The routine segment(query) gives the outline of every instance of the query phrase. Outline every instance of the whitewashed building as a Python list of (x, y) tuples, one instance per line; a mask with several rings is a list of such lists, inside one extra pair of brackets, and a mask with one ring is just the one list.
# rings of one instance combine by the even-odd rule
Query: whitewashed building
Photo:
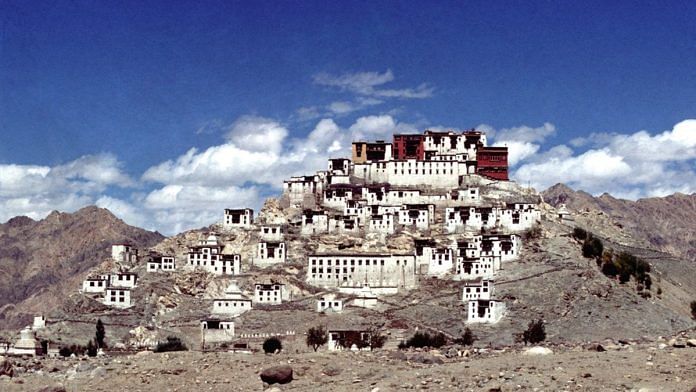
[(378, 303), (378, 296), (370, 289), (369, 285), (365, 285), (365, 286), (354, 294), (355, 296), (352, 302), (351, 301), (352, 306), (370, 309), (377, 307)]
[(325, 253), (309, 255), (306, 282), (312, 285), (327, 288), (340, 288), (342, 292), (356, 292), (360, 290), (366, 285), (382, 293), (394, 293), (404, 289), (411, 289), (416, 287), (416, 267), (415, 256), (411, 254), (348, 253)]
[(241, 256), (237, 254), (223, 254), (224, 247), (213, 233), (203, 240), (199, 240), (197, 244), (189, 247), (187, 255), (188, 266), (192, 268), (199, 268), (216, 275), (237, 275), (241, 273)]
[(358, 216), (335, 215), (329, 218), (328, 231), (330, 233), (335, 233), (354, 234), (360, 231)]
[(254, 261), (256, 265), (268, 265), (282, 263), (286, 263), (286, 244), (281, 241), (260, 241), (257, 246), (257, 255)]
[(412, 204), (408, 204), (401, 207), (398, 212), (398, 221), (399, 225), (410, 227), (413, 227), (419, 230), (427, 230), (429, 226), (434, 220), (434, 205), (423, 204), (419, 205)]
[(133, 288), (137, 286), (138, 277), (137, 273), (131, 272), (120, 272), (116, 273), (109, 274), (109, 287), (129, 288)]
[(235, 337), (235, 329), (234, 322), (231, 320), (214, 318), (208, 318), (201, 321), (201, 340), (203, 345), (210, 343), (223, 343), (232, 341)]
[(317, 299), (316, 310), (318, 312), (322, 312), (341, 313), (343, 310), (343, 300), (337, 298), (335, 294), (327, 294)]
[(128, 308), (132, 306), (131, 297), (131, 289), (126, 287), (107, 287), (103, 302), (105, 305), (120, 308)]
[(351, 163), (350, 159), (346, 158), (332, 158), (328, 160), (328, 172), (332, 175), (349, 175), (350, 173)]
[(298, 176), (292, 177), (288, 180), (284, 181), (284, 193), (289, 199), (292, 205), (297, 206), (301, 206), (306, 198), (311, 197), (322, 192), (324, 187), (324, 182), (321, 175), (317, 174), (312, 176)]
[(421, 256), (417, 256), (417, 258), (419, 265), (426, 264), (427, 266), (427, 274), (431, 276), (441, 276), (452, 273), (454, 265), (454, 253), (452, 249), (444, 247), (444, 248), (426, 246), (422, 248)]
[(101, 275), (99, 276), (90, 276), (85, 279), (82, 284), (82, 288), (81, 292), (90, 294), (99, 293), (105, 293), (106, 288), (109, 284), (109, 275)]
[(388, 213), (390, 214), (373, 214), (369, 220), (368, 231), (373, 232), (384, 234), (393, 234), (395, 231), (395, 223), (394, 214)]
[(329, 218), (327, 212), (322, 210), (320, 211), (305, 209), (303, 212), (302, 216), (301, 235), (310, 235), (326, 233), (328, 230), (328, 224)]
[(242, 209), (224, 209), (224, 215), (223, 226), (226, 228), (249, 228), (253, 224), (254, 214), (253, 209), (247, 208)]
[(506, 203), (505, 208), (500, 209), (498, 213), (499, 226), (504, 229), (517, 232), (531, 229), (536, 224), (540, 222), (541, 218), (541, 214), (537, 204), (527, 203)]
[(42, 314), (40, 315), (34, 316), (32, 327), (32, 330), (37, 330), (44, 329), (46, 326), (46, 317)]
[(175, 256), (165, 255), (152, 255), (147, 262), (147, 272), (158, 272), (160, 271), (169, 272), (175, 271), (176, 267), (175, 260)]
[(225, 291), (225, 294), (223, 298), (217, 298), (213, 299), (213, 305), (212, 314), (223, 314), (225, 315), (236, 316), (252, 309), (252, 300), (245, 296), (235, 282), (232, 282)]
[(470, 300), (490, 300), (493, 296), (493, 284), (491, 280), (487, 279), (480, 279), (482, 280), (470, 281), (465, 282), (462, 288), (462, 301), (466, 302)]
[(498, 209), (493, 207), (459, 206), (455, 207), (449, 207), (445, 208), (445, 227), (448, 233), (452, 233), (464, 231), (478, 231), (482, 228), (492, 228), (496, 227), (498, 216)]
[(504, 315), (506, 310), (506, 306), (504, 302), (497, 300), (489, 299), (491, 300), (478, 299), (480, 300), (471, 300), (467, 302), (468, 316), (467, 323), (496, 323), (501, 320)]
[(112, 246), (112, 259), (118, 262), (127, 263), (137, 263), (138, 259), (138, 249), (131, 244), (126, 242), (122, 243), (114, 244)]
[(260, 225), (259, 230), (259, 237), (264, 240), (271, 241), (282, 241), (283, 237), (283, 229), (281, 225)]
[[(331, 328), (328, 331), (327, 347), (329, 351), (336, 351), (349, 350), (356, 351), (360, 349), (355, 342), (369, 342), (370, 338), (370, 334), (368, 330), (336, 329)], [(361, 350), (370, 350), (369, 345)]]
[(259, 283), (255, 284), (254, 299), (254, 303), (264, 304), (277, 305), (288, 299), (285, 284), (274, 282), (269, 283)]

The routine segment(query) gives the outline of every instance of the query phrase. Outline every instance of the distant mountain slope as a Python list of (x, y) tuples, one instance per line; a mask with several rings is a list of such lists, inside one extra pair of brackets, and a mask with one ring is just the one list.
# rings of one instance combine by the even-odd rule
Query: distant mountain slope
[(51, 298), (43, 294), (50, 292), (61, 298), (65, 298), (67, 293), (62, 290), (78, 290), (77, 283), (88, 270), (94, 267), (110, 256), (112, 242), (129, 241), (142, 248), (156, 244), (164, 238), (161, 234), (130, 226), (119, 219), (107, 210), (91, 206), (72, 213), (62, 213), (55, 211), (42, 220), (36, 221), (24, 216), (16, 217), (0, 225), (0, 325), (8, 322), (7, 317), (29, 317), (30, 314), (21, 315), (23, 311), (31, 312), (46, 311), (42, 307), (49, 308), (52, 304), (48, 300), (37, 301), (29, 309), (14, 306), (34, 297)]
[(563, 184), (557, 184), (542, 192), (544, 201), (554, 206), (564, 203), (570, 209), (574, 211), (597, 210), (606, 214), (626, 231), (638, 240), (643, 241), (660, 250), (690, 260), (696, 259), (696, 194), (688, 195), (678, 193), (665, 197), (659, 197), (640, 199), (636, 201), (617, 199), (606, 193), (597, 198), (583, 191), (575, 191)]

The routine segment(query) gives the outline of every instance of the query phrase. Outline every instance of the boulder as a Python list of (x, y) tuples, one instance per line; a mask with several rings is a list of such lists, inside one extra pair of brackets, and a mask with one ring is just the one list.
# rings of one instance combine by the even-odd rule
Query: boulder
[(56, 385), (48, 386), (44, 387), (38, 390), (37, 392), (66, 392), (66, 391), (65, 387), (61, 384), (54, 384)]
[(586, 348), (588, 351), (605, 352), (606, 350), (601, 344), (597, 343), (592, 343), (588, 345), (587, 344)]
[(326, 375), (331, 377), (339, 375), (342, 371), (342, 369), (336, 365), (330, 364), (328, 365), (327, 365), (323, 368), (322, 373)]
[(696, 347), (696, 339), (688, 339), (686, 342), (687, 346), (692, 347)]
[(537, 347), (532, 347), (528, 349), (523, 352), (523, 355), (546, 355), (553, 354), (552, 350), (548, 348), (539, 346), (535, 346)]
[(444, 362), (441, 358), (421, 353), (417, 353), (409, 358), (410, 361), (413, 362), (425, 364), (443, 364)]
[(280, 366), (275, 366), (265, 369), (261, 372), (260, 377), (263, 382), (271, 385), (274, 384), (285, 384), (290, 383), (293, 379), (293, 370), (290, 366), (286, 365), (278, 365)]

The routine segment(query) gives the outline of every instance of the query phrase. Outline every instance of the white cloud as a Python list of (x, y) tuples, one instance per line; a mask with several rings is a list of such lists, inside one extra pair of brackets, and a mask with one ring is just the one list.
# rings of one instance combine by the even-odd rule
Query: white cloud
[(375, 72), (365, 72), (347, 73), (340, 75), (333, 75), (326, 73), (320, 73), (314, 76), (313, 80), (315, 84), (337, 88), (341, 91), (347, 91), (363, 96), (381, 98), (418, 99), (432, 97), (434, 89), (426, 83), (423, 83), (414, 88), (395, 89), (379, 87), (385, 84), (391, 82), (395, 79), (392, 71), (389, 69), (383, 73)]
[(516, 166), (520, 162), (532, 156), (538, 152), (540, 148), (540, 146), (536, 144), (528, 142), (510, 141), (506, 142), (497, 142), (492, 145), (497, 146), (508, 146), (508, 162), (510, 166)]
[(35, 219), (41, 219), (53, 210), (72, 211), (89, 204), (94, 203), (95, 198), (111, 186), (128, 187), (134, 185), (134, 181), (122, 171), (122, 165), (112, 154), (101, 154), (97, 155), (87, 155), (70, 162), (52, 167), (35, 165), (0, 165), (0, 221), (3, 222), (14, 216), (25, 215)]
[(282, 148), (282, 144), (284, 140), (288, 135), (288, 130), (277, 122), (266, 118), (255, 116), (242, 116), (231, 125), (227, 137), (231, 142), (249, 151), (278, 153)]
[(646, 131), (641, 131), (630, 134), (597, 133), (581, 139), (572, 139), (571, 144), (576, 147), (589, 146), (588, 150), (577, 154), (570, 148), (564, 145), (556, 146), (544, 152), (524, 157), (525, 162), (513, 173), (513, 178), (524, 183), (529, 183), (541, 190), (558, 182), (563, 182), (574, 187), (596, 194), (607, 192), (618, 197), (631, 198), (661, 196), (677, 192), (688, 193), (696, 192), (696, 120), (686, 120), (675, 125), (673, 129), (654, 135)]
[(532, 157), (539, 151), (544, 140), (555, 133), (556, 129), (554, 125), (548, 122), (539, 127), (532, 127), (524, 125), (519, 127), (505, 128), (498, 130), (491, 126), (486, 124), (479, 125), (476, 129), (486, 133), (489, 143), (493, 140), (492, 146), (507, 146), (509, 153), (509, 164), (513, 167), (519, 163)]

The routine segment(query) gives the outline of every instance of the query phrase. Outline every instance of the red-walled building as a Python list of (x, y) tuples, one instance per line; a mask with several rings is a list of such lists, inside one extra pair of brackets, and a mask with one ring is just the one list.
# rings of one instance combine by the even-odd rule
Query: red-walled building
[(477, 160), (477, 174), (499, 180), (508, 180), (508, 151), (507, 147), (479, 147), (476, 154)]
[(424, 149), (424, 134), (394, 134), (393, 150), (394, 158), (397, 160), (413, 159), (420, 160), (424, 160), (425, 156)]

